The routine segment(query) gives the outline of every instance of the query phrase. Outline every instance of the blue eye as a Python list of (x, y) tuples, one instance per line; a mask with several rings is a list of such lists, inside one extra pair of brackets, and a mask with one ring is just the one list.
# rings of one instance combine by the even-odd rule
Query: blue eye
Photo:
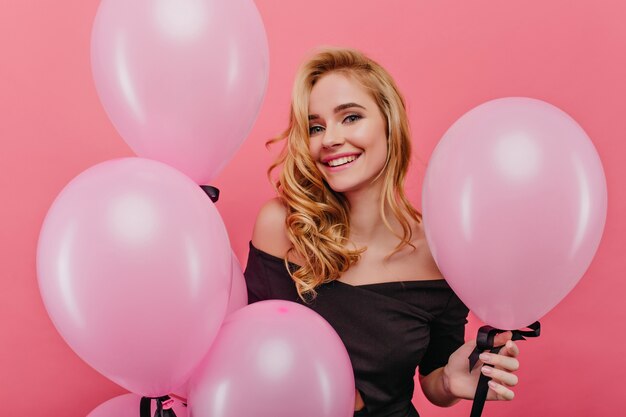
[(314, 125), (309, 127), (309, 135), (312, 136), (323, 131), (323, 127), (319, 125)]
[(362, 117), (362, 116), (358, 114), (351, 114), (344, 118), (343, 122), (346, 123), (353, 123), (363, 118)]

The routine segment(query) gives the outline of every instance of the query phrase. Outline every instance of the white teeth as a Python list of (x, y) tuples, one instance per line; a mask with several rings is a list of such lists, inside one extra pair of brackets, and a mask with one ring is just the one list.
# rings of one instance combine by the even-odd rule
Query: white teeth
[(330, 167), (334, 167), (346, 164), (353, 161), (357, 159), (358, 155), (351, 155), (353, 156), (348, 156), (335, 159), (328, 161), (327, 163)]

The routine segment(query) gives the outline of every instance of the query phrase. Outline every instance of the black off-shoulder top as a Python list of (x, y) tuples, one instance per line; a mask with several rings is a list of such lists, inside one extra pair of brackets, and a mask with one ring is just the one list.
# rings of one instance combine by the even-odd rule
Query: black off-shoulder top
[[(419, 367), (420, 374), (425, 375), (446, 364), (449, 357), (464, 341), (464, 328), (467, 321), (468, 309), (454, 293), (445, 280), (423, 280), (379, 283), (355, 286), (338, 281), (325, 284), (317, 288), (318, 296), (311, 302), (305, 303), (299, 298), (294, 283), (285, 267), (284, 260), (259, 250), (250, 243), (250, 251), (245, 274), (249, 303), (269, 299), (281, 299), (295, 302), (308, 306), (327, 320), (340, 336), (349, 354), (355, 375), (356, 387), (360, 392), (365, 404), (365, 409), (355, 412), (355, 416), (381, 417), (414, 417), (419, 416), (411, 402), (413, 394), (415, 369)], [(297, 264), (290, 264), (290, 268), (298, 268)]]

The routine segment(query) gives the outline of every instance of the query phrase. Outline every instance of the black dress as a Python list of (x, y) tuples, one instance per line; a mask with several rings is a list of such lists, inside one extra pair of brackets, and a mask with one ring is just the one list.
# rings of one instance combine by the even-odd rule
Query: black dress
[[(337, 281), (317, 287), (318, 296), (310, 303), (305, 303), (299, 298), (294, 284), (284, 265), (284, 260), (257, 249), (250, 242), (250, 251), (245, 274), (248, 292), (249, 303), (269, 299), (282, 299), (306, 305), (318, 313), (330, 323), (342, 340), (349, 354), (355, 375), (356, 387), (360, 392), (365, 404), (365, 409), (355, 412), (355, 416), (380, 417), (419, 417), (411, 402), (413, 396), (415, 370), (419, 366), (420, 375), (425, 375), (446, 364), (449, 357), (464, 341), (464, 328), (467, 321), (468, 310), (444, 280), (424, 280), (382, 283), (354, 286)], [(294, 264), (290, 264), (290, 268), (299, 268)]]

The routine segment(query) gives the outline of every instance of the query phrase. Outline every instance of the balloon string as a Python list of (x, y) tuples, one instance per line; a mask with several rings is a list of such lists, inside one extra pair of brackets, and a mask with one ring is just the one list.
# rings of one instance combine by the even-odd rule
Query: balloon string
[[(478, 331), (475, 348), (469, 356), (469, 371), (471, 372), (478, 361), (481, 352), (488, 350), (492, 353), (496, 353), (500, 350), (502, 346), (494, 346), (495, 335), (508, 331), (488, 326), (483, 326)], [(470, 417), (480, 417), (482, 413), (488, 392), (488, 382), (491, 378), (481, 373), (479, 379), (475, 393)], [(527, 337), (539, 337), (540, 333), (540, 324), (538, 321), (526, 327), (531, 330), (512, 330), (512, 340), (526, 340)], [(486, 366), (494, 366), (488, 364)]]
[(140, 403), (140, 417), (150, 417), (151, 400), (156, 400), (156, 408), (155, 412), (154, 417), (177, 417), (172, 407), (174, 400), (167, 396), (155, 397), (142, 397)]

